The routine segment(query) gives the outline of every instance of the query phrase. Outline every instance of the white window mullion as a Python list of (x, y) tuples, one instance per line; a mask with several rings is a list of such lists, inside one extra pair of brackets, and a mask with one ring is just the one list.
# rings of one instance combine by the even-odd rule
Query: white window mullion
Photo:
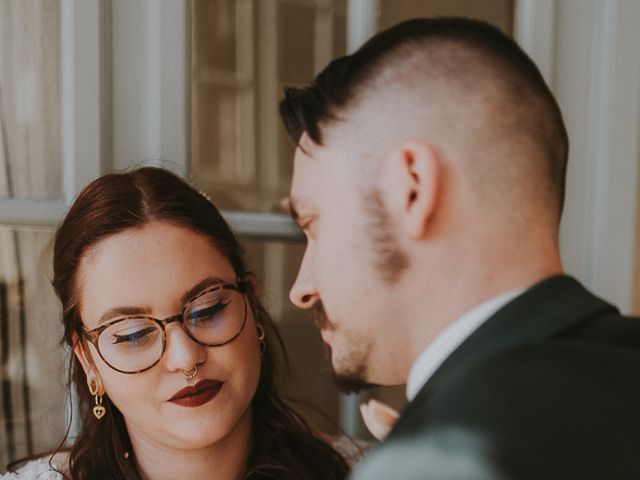
[(536, 64), (549, 85), (553, 86), (555, 43), (555, 14), (556, 0), (517, 0), (515, 4), (514, 21), (514, 36), (519, 45), (526, 51)]
[(64, 200), (68, 205), (84, 185), (101, 173), (102, 159), (102, 98), (101, 37), (102, 33), (100, 0), (61, 0), (61, 145), (63, 189)]
[(371, 37), (376, 33), (377, 29), (379, 6), (379, 0), (348, 0), (347, 9), (347, 42), (346, 49), (349, 54), (355, 51)]
[(183, 176), (188, 175), (189, 125), (188, 117), (189, 85), (189, 64), (188, 55), (189, 33), (187, 0), (111, 0), (108, 4), (110, 8), (110, 29), (112, 82), (111, 87), (112, 117), (112, 166), (116, 169), (124, 169), (134, 166), (155, 165), (170, 169)]

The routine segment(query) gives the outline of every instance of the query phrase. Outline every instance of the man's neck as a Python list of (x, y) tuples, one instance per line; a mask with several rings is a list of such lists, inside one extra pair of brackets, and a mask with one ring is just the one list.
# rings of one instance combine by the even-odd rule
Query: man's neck
[(525, 290), (547, 277), (562, 273), (561, 265), (551, 262), (545, 265), (541, 264), (535, 268), (524, 268), (510, 271), (497, 268), (489, 274), (478, 269), (468, 269), (463, 273), (452, 274), (451, 278), (456, 278), (455, 281), (443, 282), (439, 286), (436, 278), (431, 284), (414, 282), (416, 291), (412, 292), (412, 297), (417, 299), (424, 298), (426, 303), (416, 302), (410, 307), (414, 310), (406, 315), (410, 322), (407, 331), (412, 333), (408, 336), (404, 359), (405, 380), (418, 357), (435, 339), (445, 329), (468, 311), (494, 297), (513, 290)]
[(418, 357), (412, 366), (407, 380), (406, 391), (408, 400), (413, 400), (419, 391), (450, 355), (486, 321), (496, 312), (520, 294), (523, 289), (514, 289), (495, 296), (472, 308), (450, 324), (441, 332), (435, 338)]

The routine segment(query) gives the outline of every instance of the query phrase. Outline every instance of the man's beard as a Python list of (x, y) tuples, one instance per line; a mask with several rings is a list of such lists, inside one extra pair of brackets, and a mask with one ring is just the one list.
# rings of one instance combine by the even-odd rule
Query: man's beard
[(366, 382), (359, 374), (346, 374), (342, 375), (337, 373), (332, 367), (332, 376), (335, 384), (339, 391), (346, 394), (353, 394), (368, 390), (374, 387), (376, 385)]
[[(331, 346), (325, 343), (327, 357), (331, 366), (331, 373), (337, 388), (344, 393), (357, 393), (375, 386), (369, 383), (365, 380), (367, 375), (366, 368), (369, 352), (369, 348), (361, 349), (354, 349), (355, 345), (361, 345), (365, 342), (362, 342), (347, 333), (342, 332), (346, 337), (351, 349), (346, 356), (336, 360), (338, 366), (334, 365)], [(313, 316), (317, 326), (321, 330), (334, 330), (335, 328), (328, 318), (320, 300), (313, 307)], [(344, 371), (338, 371), (337, 368), (341, 368)]]
[(372, 189), (363, 194), (362, 198), (366, 216), (369, 248), (372, 253), (372, 261), (384, 285), (392, 285), (396, 284), (409, 265), (409, 260), (406, 254), (401, 248), (395, 232), (392, 218), (385, 205), (380, 190)]

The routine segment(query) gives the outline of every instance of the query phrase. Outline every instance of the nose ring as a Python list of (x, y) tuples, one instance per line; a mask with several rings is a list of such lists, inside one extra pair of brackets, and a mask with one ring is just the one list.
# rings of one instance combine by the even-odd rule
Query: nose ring
[(198, 372), (198, 366), (194, 365), (191, 369), (187, 370), (183, 370), (182, 372), (185, 378), (189, 380), (195, 378)]

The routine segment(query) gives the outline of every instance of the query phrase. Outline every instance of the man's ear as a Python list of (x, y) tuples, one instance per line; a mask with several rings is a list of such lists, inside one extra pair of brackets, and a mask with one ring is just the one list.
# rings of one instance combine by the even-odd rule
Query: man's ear
[(416, 240), (423, 238), (427, 233), (429, 222), (435, 213), (441, 186), (441, 166), (437, 155), (433, 148), (425, 143), (414, 141), (408, 141), (403, 143), (391, 162), (391, 169), (390, 176), (392, 185), (390, 194), (393, 198), (394, 212), (399, 226), (409, 238)]

